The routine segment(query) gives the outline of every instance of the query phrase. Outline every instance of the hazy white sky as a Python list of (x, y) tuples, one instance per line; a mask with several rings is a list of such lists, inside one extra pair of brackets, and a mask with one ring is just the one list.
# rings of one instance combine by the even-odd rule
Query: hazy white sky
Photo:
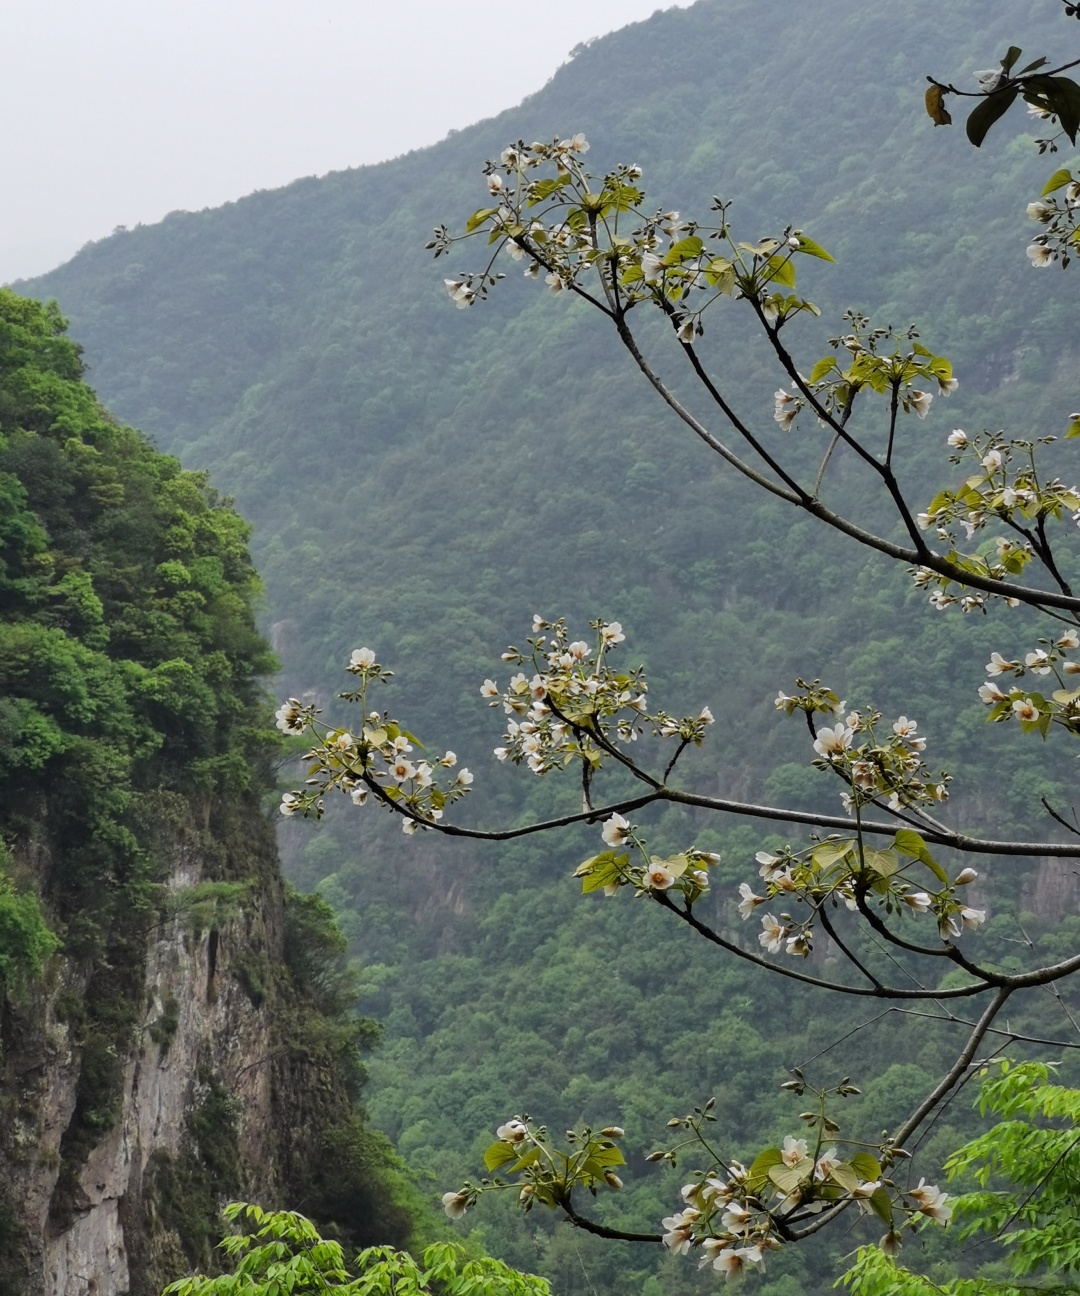
[(549, 0), (524, 12), (503, 0), (0, 0), (0, 98), (6, 125), (1, 133), (0, 282), (45, 271), (116, 226), (155, 221), (174, 209), (199, 209), (307, 175), (390, 158), (509, 107), (544, 84), (576, 44), (673, 6), (672, 0)]

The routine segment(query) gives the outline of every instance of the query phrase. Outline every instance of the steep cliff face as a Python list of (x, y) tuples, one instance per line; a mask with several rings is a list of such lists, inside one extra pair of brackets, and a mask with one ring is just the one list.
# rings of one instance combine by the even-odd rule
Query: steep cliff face
[[(269, 1003), (254, 1004), (234, 966), (240, 950), (261, 950), (268, 962), (281, 960), (281, 897), (271, 887), (247, 900), (242, 914), (209, 931), (196, 932), (180, 906), (147, 933), (141, 1002), (136, 1005), (128, 1049), (118, 1060), (117, 1120), (94, 1141), (65, 1139), (77, 1110), (85, 1054), (76, 1025), (57, 1011), (67, 997), (86, 997), (87, 969), (65, 965), (51, 990), (39, 992), (9, 1015), (3, 1081), (4, 1093), (18, 1104), (18, 1118), (4, 1124), (2, 1156), (8, 1169), (6, 1192), (19, 1236), (8, 1257), (10, 1289), (55, 1296), (97, 1293), (153, 1292), (189, 1266), (192, 1237), (184, 1237), (173, 1200), (177, 1169), (184, 1159), (219, 1162), (221, 1189), (269, 1201), (283, 1200), (283, 1180), (275, 1133), (272, 1069), (274, 1038)], [(198, 846), (177, 840), (164, 898), (178, 900), (207, 880), (207, 862)], [(214, 1143), (204, 1148), (198, 1121), (218, 1106)]]
[(281, 883), (268, 805), (274, 744), (258, 679), (274, 662), (253, 622), (258, 586), (247, 554), (247, 527), (205, 482), (111, 419), (81, 380), (79, 355), (56, 312), (0, 291), (0, 1296), (148, 1296), (193, 1266), (212, 1267), (222, 1201), (239, 1196), (302, 1208), (352, 1245), (404, 1240), (408, 1213), (396, 1204), (392, 1153), (365, 1129), (354, 1100), (363, 1076), (357, 1053), (374, 1028), (350, 1018), (352, 995), (340, 939), (322, 902), (293, 894)]

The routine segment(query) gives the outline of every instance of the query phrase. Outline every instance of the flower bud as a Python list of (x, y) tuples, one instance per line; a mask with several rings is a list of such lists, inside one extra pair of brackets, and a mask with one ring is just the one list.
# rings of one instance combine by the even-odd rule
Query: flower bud
[(617, 1139), (625, 1137), (625, 1130), (621, 1127), (613, 1125), (604, 1128), (601, 1132), (602, 1136), (611, 1139)]
[(966, 885), (974, 881), (978, 876), (978, 872), (974, 869), (970, 867), (965, 867), (957, 876), (954, 882), (955, 885)]

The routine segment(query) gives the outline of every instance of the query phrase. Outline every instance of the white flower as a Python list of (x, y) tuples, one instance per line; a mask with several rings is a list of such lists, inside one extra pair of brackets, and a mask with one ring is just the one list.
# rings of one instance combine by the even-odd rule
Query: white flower
[(921, 1178), (918, 1187), (909, 1191), (908, 1195), (914, 1202), (919, 1212), (942, 1224), (948, 1223), (952, 1213), (952, 1207), (946, 1204), (949, 1195), (942, 1192), (934, 1185), (926, 1184), (925, 1178)]
[(837, 1155), (837, 1151), (835, 1147), (828, 1149), (820, 1155), (815, 1163), (813, 1179), (820, 1181), (825, 1179), (833, 1169), (842, 1164)]
[(446, 768), (453, 768), (457, 763), (457, 755), (451, 750), (447, 750), (439, 763)]
[(880, 1239), (879, 1244), (880, 1248), (885, 1255), (891, 1258), (895, 1258), (899, 1254), (902, 1244), (902, 1237), (900, 1233), (892, 1229)]
[(474, 777), (467, 767), (463, 767), (458, 773), (454, 781), (456, 785), (464, 787), (470, 786), (474, 782)]
[(1048, 655), (1045, 650), (1038, 649), (1027, 654), (1025, 658), (1025, 664), (1032, 673), (1044, 675), (1049, 674), (1052, 668)]
[(850, 747), (853, 734), (852, 729), (841, 722), (833, 728), (824, 727), (819, 733), (813, 745), (816, 752), (825, 759), (832, 761), (839, 757)]
[(631, 826), (628, 820), (616, 812), (611, 815), (604, 823), (602, 829), (603, 840), (611, 847), (616, 848), (624, 844), (630, 838)]
[(279, 808), (281, 814), (288, 817), (294, 815), (300, 807), (302, 799), (298, 794), (290, 792), (283, 794)]
[(364, 671), (368, 670), (376, 664), (376, 655), (374, 651), (367, 647), (362, 647), (352, 652), (349, 665), (352, 669)]
[(996, 651), (991, 653), (991, 659), (985, 668), (987, 675), (996, 676), (1006, 673), (1010, 673), (1018, 669), (1020, 662), (1006, 659)]
[(664, 1245), (677, 1254), (687, 1254), (691, 1246), (693, 1225), (700, 1216), (700, 1212), (692, 1207), (662, 1220), (662, 1225), (666, 1231), (662, 1239)]
[(932, 393), (915, 390), (908, 395), (906, 402), (907, 408), (913, 412), (921, 419), (926, 419), (933, 397)]
[(772, 880), (778, 872), (782, 871), (782, 865), (781, 858), (764, 851), (758, 851), (755, 855), (755, 860), (759, 865), (759, 876), (767, 880)]
[(392, 778), (400, 784), (416, 777), (417, 773), (416, 767), (403, 756), (398, 756), (389, 767), (389, 772)]
[(721, 1225), (727, 1232), (738, 1233), (746, 1231), (752, 1219), (752, 1212), (740, 1203), (732, 1201), (728, 1205), (722, 1216)]
[(604, 645), (608, 647), (613, 646), (625, 640), (625, 636), (620, 622), (615, 621), (602, 625), (601, 634)]
[(966, 433), (961, 429), (954, 429), (947, 438), (947, 444), (954, 448), (964, 448), (968, 443), (968, 438)]
[(924, 913), (930, 910), (932, 903), (931, 897), (926, 892), (911, 892), (906, 894), (902, 897), (905, 903), (916, 913)]
[(487, 185), (489, 192), (493, 195), (498, 195), (503, 188), (503, 178), (497, 173), (492, 173), (487, 178)]
[(563, 147), (568, 147), (572, 150), (578, 153), (584, 153), (589, 151), (589, 144), (583, 133), (579, 132), (574, 134), (567, 144), (565, 141)]
[(749, 885), (745, 882), (739, 884), (739, 891), (741, 898), (738, 908), (742, 919), (745, 920), (749, 918), (756, 907), (765, 902), (765, 898), (755, 895)]
[(284, 733), (299, 734), (304, 732), (303, 709), (302, 704), (296, 699), (290, 698), (275, 712), (276, 727)]
[(975, 71), (972, 74), (978, 85), (980, 91), (985, 94), (993, 93), (1005, 80), (1006, 74), (1002, 68)]
[(498, 761), (504, 762), (508, 759), (509, 755), (508, 749), (504, 747), (499, 747), (493, 750), (493, 754)]
[(786, 938), (785, 951), (788, 955), (796, 957), (808, 957), (811, 951), (811, 945), (807, 934), (800, 932)]
[(893, 731), (896, 735), (905, 740), (911, 738), (915, 735), (917, 728), (917, 722), (913, 720), (909, 720), (906, 716), (900, 716), (896, 722), (892, 726)]
[(683, 321), (676, 326), (676, 332), (678, 341), (688, 345), (693, 343), (695, 337), (696, 327), (695, 328), (696, 321), (694, 315), (688, 315)]
[(1054, 255), (1050, 248), (1041, 243), (1034, 242), (1026, 248), (1026, 254), (1034, 267), (1046, 267), (1054, 262)]
[(475, 291), (462, 281), (450, 279), (444, 279), (444, 285), (451, 299), (459, 309), (471, 306), (475, 299)]
[(764, 914), (761, 920), (763, 929), (758, 938), (760, 944), (770, 953), (778, 953), (783, 945), (786, 933), (786, 927), (770, 914)]
[(953, 377), (948, 377), (938, 376), (937, 380), (940, 394), (945, 397), (951, 395), (954, 391), (958, 389), (959, 381)]
[(783, 389), (777, 389), (774, 393), (774, 419), (782, 430), (788, 430), (792, 424), (801, 407), (801, 403), (796, 396)]
[(514, 1119), (499, 1126), (496, 1131), (497, 1139), (510, 1144), (515, 1145), (521, 1142), (527, 1137), (528, 1131), (526, 1125), (519, 1120)]
[(366, 803), (368, 796), (368, 789), (365, 785), (361, 784), (352, 788), (349, 795), (354, 805), (358, 806), (362, 806)]
[(1039, 710), (1029, 697), (1021, 697), (1014, 700), (1012, 704), (1012, 709), (1021, 722), (1028, 723), (1037, 721), (1039, 717)]
[(994, 705), (999, 702), (1006, 700), (1006, 694), (1000, 690), (997, 685), (991, 681), (986, 681), (978, 690), (979, 698), (987, 705)]
[(1041, 201), (1035, 201), (1027, 204), (1026, 211), (1029, 218), (1044, 223), (1049, 222), (1052, 218), (1054, 210), (1052, 206)]
[(962, 907), (959, 911), (959, 915), (963, 925), (970, 930), (974, 930), (984, 922), (986, 915), (985, 911), (967, 907)]
[(449, 1218), (456, 1219), (463, 1215), (469, 1204), (468, 1194), (464, 1192), (449, 1192), (442, 1195), (442, 1202), (444, 1210)]
[(1076, 631), (1069, 629), (1061, 635), (1056, 642), (1058, 648), (1064, 651), (1073, 650), (1080, 648), (1080, 638)]
[(547, 284), (549, 292), (553, 295), (558, 295), (565, 290), (566, 286), (561, 276), (557, 273), (553, 272), (549, 272), (545, 277), (545, 283)]
[(409, 818), (403, 818), (402, 823), (402, 832), (406, 835), (414, 835), (419, 829), (419, 825), (416, 820)]
[(807, 1158), (808, 1152), (807, 1140), (796, 1138), (790, 1135), (785, 1137), (781, 1153), (784, 1164), (790, 1167), (795, 1167)]
[(480, 689), (481, 697), (494, 698), (499, 696), (499, 690), (497, 685), (492, 679), (485, 679)]
[(658, 860), (652, 860), (643, 877), (644, 884), (651, 890), (664, 891), (670, 888), (675, 883), (675, 876)]

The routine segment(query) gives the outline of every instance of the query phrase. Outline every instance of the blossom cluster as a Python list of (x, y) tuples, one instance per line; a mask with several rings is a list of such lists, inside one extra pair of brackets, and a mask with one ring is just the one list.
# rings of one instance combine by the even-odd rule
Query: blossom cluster
[(568, 1202), (575, 1187), (580, 1186), (594, 1194), (601, 1184), (617, 1192), (624, 1185), (616, 1170), (626, 1163), (618, 1144), (626, 1132), (619, 1126), (608, 1126), (597, 1132), (587, 1128), (566, 1131), (566, 1148), (555, 1147), (546, 1127), (534, 1125), (526, 1114), (508, 1120), (496, 1128), (496, 1140), (484, 1152), (484, 1165), (489, 1171), (517, 1175), (513, 1181), (502, 1177), (486, 1178), (478, 1184), (466, 1182), (461, 1189), (444, 1193), (441, 1200), (445, 1212), (450, 1219), (459, 1219), (484, 1191), (514, 1190), (522, 1208), (527, 1211), (537, 1204), (553, 1208)]
[[(931, 775), (921, 755), (927, 746), (916, 721), (902, 715), (889, 725), (873, 708), (852, 709), (832, 690), (815, 681), (810, 684), (800, 679), (796, 682), (802, 693), (791, 696), (780, 691), (773, 705), (790, 717), (797, 709), (809, 717), (814, 733), (815, 766), (839, 775), (845, 786), (840, 799), (849, 813), (871, 803), (895, 811), (947, 800), (950, 776), (946, 774)], [(820, 713), (836, 723), (819, 726), (812, 718)]]
[[(755, 859), (765, 895), (759, 895), (747, 881), (738, 885), (738, 912), (745, 922), (762, 906), (774, 902), (805, 905), (809, 915), (798, 920), (789, 912), (761, 914), (758, 941), (765, 952), (806, 958), (813, 950), (815, 920), (825, 904), (840, 901), (849, 911), (865, 910), (871, 900), (889, 912), (913, 916), (929, 914), (936, 920), (941, 940), (957, 940), (965, 930), (974, 930), (985, 922), (986, 912), (964, 903), (956, 890), (977, 880), (978, 871), (966, 866), (950, 881), (944, 869), (933, 859), (919, 834), (901, 828), (885, 850), (873, 849), (856, 838), (833, 837), (798, 852), (787, 847), (777, 854), (758, 850)], [(926, 889), (911, 881), (908, 872), (920, 865), (930, 870), (938, 885)]]
[[(997, 722), (1016, 719), (1025, 732), (1039, 731), (1044, 737), (1052, 723), (1059, 724), (1074, 734), (1080, 734), (1080, 678), (1080, 662), (1068, 656), (1080, 649), (1080, 633), (1070, 628), (1055, 638), (1040, 638), (1036, 647), (1021, 658), (1010, 659), (995, 651), (984, 668), (989, 678), (978, 688), (980, 698), (990, 709), (988, 720)], [(997, 681), (1006, 675), (1018, 679), (1025, 676), (1052, 677), (1059, 687), (1047, 696), (1041, 689), (1027, 690), (1017, 685), (1004, 689)]]
[(1027, 215), (1042, 227), (1025, 251), (1033, 267), (1042, 268), (1059, 263), (1063, 269), (1068, 265), (1071, 255), (1080, 243), (1080, 230), (1076, 224), (1080, 210), (1080, 180), (1074, 178), (1068, 169), (1060, 169), (1051, 177), (1039, 199), (1027, 204)]
[(689, 345), (704, 332), (704, 311), (723, 295), (753, 300), (763, 320), (773, 325), (802, 310), (817, 313), (815, 306), (789, 291), (795, 284), (794, 256), (801, 254), (828, 260), (833, 259), (802, 230), (791, 227), (753, 243), (732, 241), (725, 202), (713, 200), (718, 223), (709, 226), (683, 219), (678, 211), (645, 212), (640, 166), (622, 164), (600, 178), (589, 173), (582, 162), (589, 145), (580, 133), (568, 139), (512, 143), (483, 168), (489, 200), (468, 219), (463, 235), (453, 236), (441, 225), (428, 245), (437, 257), (447, 254), (459, 239), (485, 234), (493, 250), (485, 269), (445, 280), (445, 288), (457, 307), (468, 307), (483, 299), (502, 273), (494, 270), (500, 252), (525, 263), (526, 276), (543, 280), (553, 295), (575, 290), (600, 295), (611, 305), (627, 306), (648, 300), (664, 309), (680, 341)]
[(479, 691), (491, 706), (501, 707), (508, 718), (502, 744), (493, 751), (498, 761), (522, 763), (539, 776), (579, 759), (592, 771), (621, 745), (636, 741), (647, 725), (661, 738), (678, 738), (682, 744), (700, 744), (713, 716), (706, 706), (693, 716), (675, 718), (660, 710), (650, 710), (647, 698), (648, 685), (641, 668), (615, 669), (608, 660), (611, 652), (626, 640), (620, 622), (592, 621), (593, 640), (572, 639), (563, 618), (553, 621), (535, 615), (527, 654), (512, 646), (503, 655), (504, 661), (519, 668), (503, 689), (493, 679), (485, 679)]
[(575, 876), (582, 879), (582, 888), (585, 893), (601, 890), (608, 896), (615, 896), (624, 886), (632, 886), (638, 896), (651, 895), (655, 898), (668, 892), (680, 893), (688, 904), (692, 904), (709, 889), (708, 870), (722, 862), (719, 854), (694, 848), (668, 858), (648, 854), (644, 840), (629, 821), (617, 812), (607, 818), (602, 827), (602, 837), (609, 849), (584, 861), (575, 871)]
[(345, 727), (331, 728), (319, 722), (319, 708), (290, 698), (276, 712), (277, 727), (286, 734), (313, 737), (316, 744), (303, 756), (308, 765), (305, 789), (285, 792), (278, 807), (283, 815), (321, 816), (325, 808), (325, 795), (335, 789), (347, 795), (354, 805), (362, 806), (371, 798), (402, 814), (402, 829), (407, 835), (440, 822), (446, 807), (466, 794), (474, 778), (467, 768), (459, 768), (456, 754), (449, 750), (431, 761), (420, 756), (421, 742), (384, 712), (367, 709), (368, 686), (391, 678), (369, 647), (354, 650), (345, 669), (357, 679), (357, 688), (340, 695), (345, 701), (359, 703), (365, 720), (358, 734)]
[[(893, 1254), (900, 1248), (902, 1226), (913, 1227), (921, 1218), (947, 1225), (953, 1211), (947, 1194), (922, 1179), (915, 1188), (903, 1189), (887, 1176), (887, 1167), (909, 1155), (886, 1136), (878, 1158), (862, 1146), (839, 1138), (840, 1127), (825, 1110), (828, 1099), (861, 1092), (846, 1079), (830, 1090), (813, 1091), (819, 1101), (818, 1110), (801, 1113), (814, 1138), (787, 1135), (780, 1146), (763, 1149), (748, 1168), (740, 1162), (716, 1163), (681, 1187), (682, 1209), (663, 1219), (663, 1244), (677, 1255), (700, 1251), (699, 1266), (736, 1278), (749, 1267), (761, 1269), (767, 1252), (780, 1248), (792, 1227), (831, 1207), (851, 1202), (863, 1213), (873, 1213), (889, 1228), (880, 1245)], [(647, 1160), (667, 1159), (674, 1164), (679, 1149), (695, 1143), (712, 1151), (701, 1130), (710, 1119), (711, 1102), (688, 1117), (672, 1119), (668, 1125), (689, 1132), (674, 1149), (651, 1153)], [(781, 1087), (802, 1095), (809, 1088), (799, 1071), (794, 1079)]]
[[(919, 528), (954, 546), (949, 558), (954, 566), (980, 576), (1001, 581), (1020, 575), (1034, 556), (1045, 560), (1051, 554), (1044, 527), (1048, 519), (1060, 521), (1067, 512), (1080, 525), (1080, 490), (1054, 476), (1042, 477), (1035, 459), (1038, 448), (1056, 441), (1053, 435), (1030, 440), (1005, 438), (1000, 432), (971, 436), (957, 427), (946, 438), (952, 464), (969, 464), (972, 470), (959, 487), (941, 491), (916, 518)], [(911, 571), (916, 587), (930, 589), (929, 602), (939, 610), (958, 605), (962, 611), (984, 610), (988, 599), (998, 596), (972, 590), (959, 594), (952, 592), (953, 579), (922, 565)], [(981, 535), (991, 523), (1000, 523), (1008, 533), (980, 542), (978, 553), (967, 555), (956, 553), (958, 527), (968, 542)], [(1080, 415), (1071, 415), (1069, 427), (1080, 431)], [(1017, 600), (1005, 597), (1006, 604), (1017, 606)]]
[[(811, 370), (808, 382), (822, 406), (839, 413), (847, 411), (857, 393), (866, 391), (895, 398), (897, 407), (924, 420), (936, 395), (948, 396), (959, 387), (950, 363), (945, 357), (935, 355), (920, 342), (918, 332), (912, 327), (902, 332), (874, 326), (860, 311), (847, 310), (843, 317), (847, 331), (828, 340), (835, 355), (823, 357)], [(785, 394), (779, 390), (775, 395), (777, 406), (774, 417), (781, 422), (780, 397)]]

